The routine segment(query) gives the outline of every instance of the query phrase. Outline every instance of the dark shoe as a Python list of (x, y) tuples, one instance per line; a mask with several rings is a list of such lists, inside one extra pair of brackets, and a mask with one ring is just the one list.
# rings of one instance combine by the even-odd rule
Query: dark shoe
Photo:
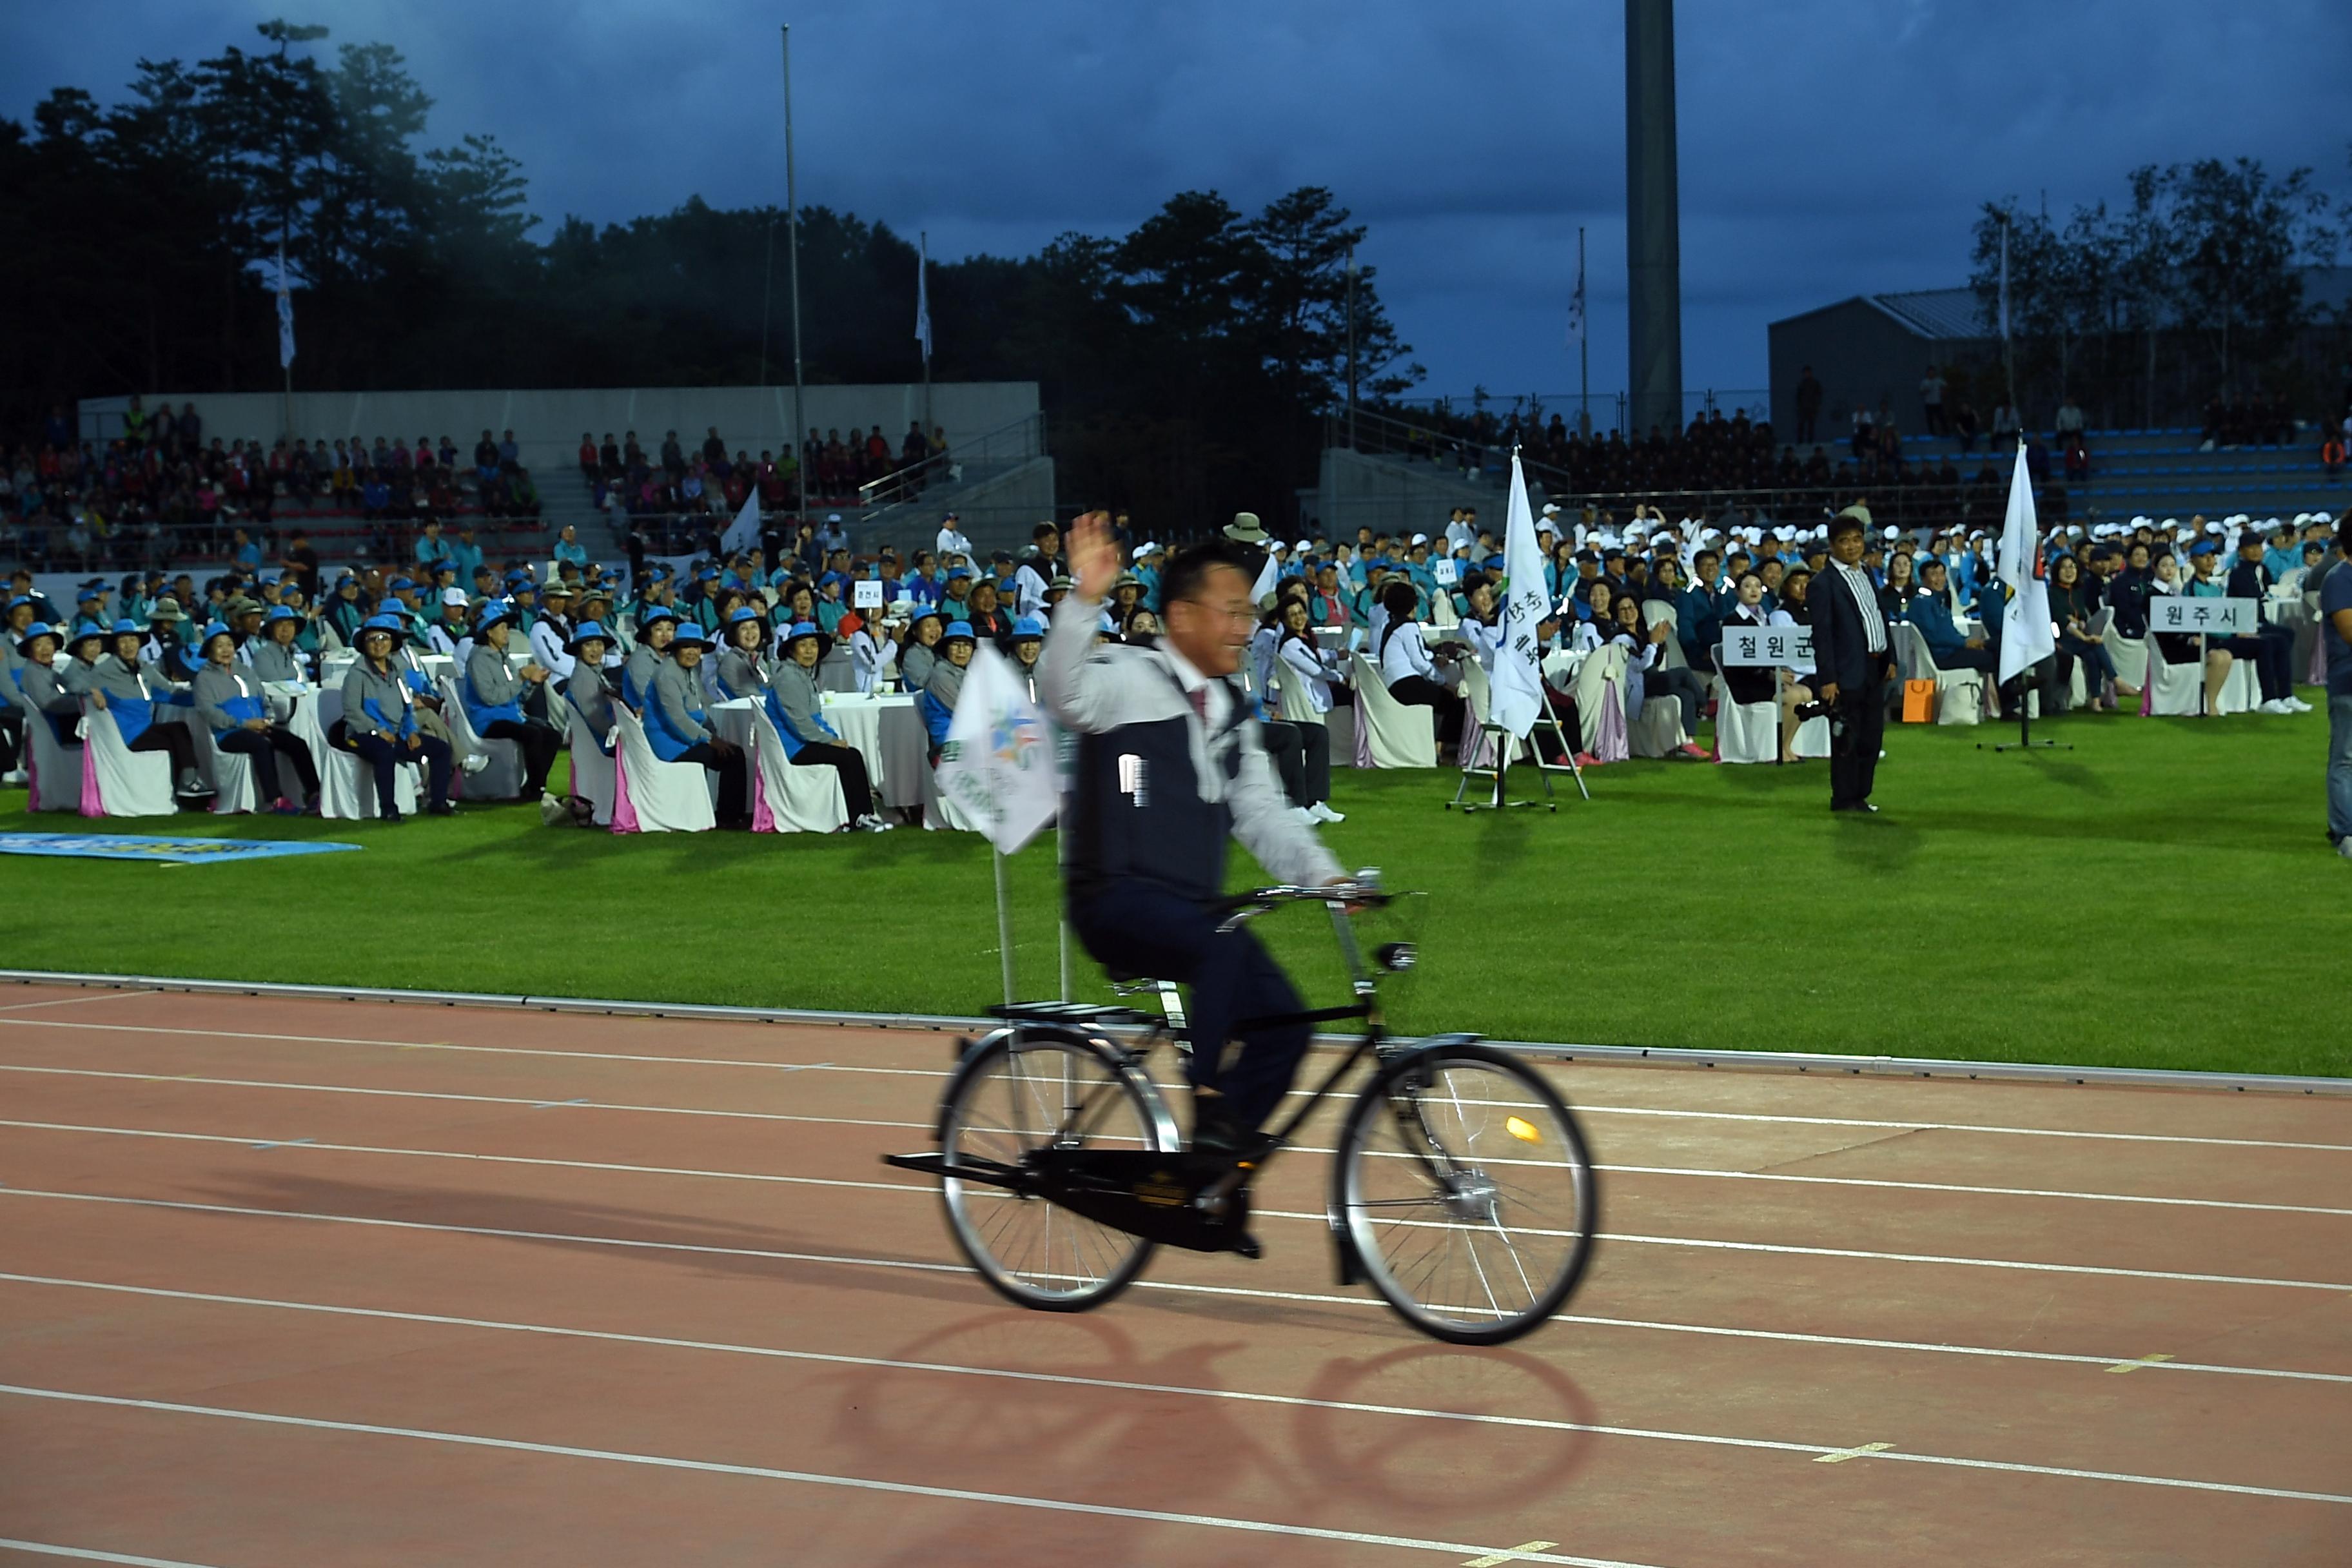
[(1194, 1095), (1195, 1122), (1190, 1146), (1192, 1152), (1222, 1158), (1235, 1158), (1257, 1141), (1255, 1132), (1239, 1126), (1223, 1095)]
[(1262, 1247), (1252, 1235), (1245, 1231), (1235, 1233), (1229, 1244), (1229, 1250), (1247, 1259), (1255, 1260), (1262, 1257)]
[(387, 826), (400, 826), (405, 819), (402, 812), (397, 807), (386, 807), (382, 811), (380, 820)]
[(460, 815), (457, 807), (452, 803), (446, 801), (436, 801), (428, 804), (425, 809), (428, 815), (439, 817), (453, 817)]

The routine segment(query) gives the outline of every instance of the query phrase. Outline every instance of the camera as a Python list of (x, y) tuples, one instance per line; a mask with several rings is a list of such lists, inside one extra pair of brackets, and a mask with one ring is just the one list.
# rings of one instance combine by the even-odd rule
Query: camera
[(1800, 722), (1818, 718), (1825, 718), (1833, 715), (1837, 704), (1825, 700), (1816, 700), (1797, 705), (1793, 710)]

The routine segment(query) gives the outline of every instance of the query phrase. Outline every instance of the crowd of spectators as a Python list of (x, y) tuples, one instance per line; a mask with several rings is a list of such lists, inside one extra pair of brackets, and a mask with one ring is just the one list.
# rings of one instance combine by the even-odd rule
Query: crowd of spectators
[(280, 438), (273, 444), (206, 436), (202, 416), (193, 403), (150, 411), (133, 395), (120, 436), (102, 441), (82, 437), (72, 413), (60, 405), (45, 419), (38, 441), (23, 443), (7, 455), (0, 484), (6, 525), (0, 552), (40, 570), (113, 571), (238, 556), (279, 534), (285, 519), (354, 524), (380, 559), (394, 558), (426, 519), (476, 515), (500, 526), (531, 526), (545, 506), (510, 429), (499, 437), (486, 428), (466, 456), (452, 438)]

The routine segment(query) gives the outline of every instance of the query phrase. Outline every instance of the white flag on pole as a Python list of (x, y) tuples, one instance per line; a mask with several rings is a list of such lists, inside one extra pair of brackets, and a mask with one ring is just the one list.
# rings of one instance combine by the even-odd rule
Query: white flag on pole
[(1262, 607), (1267, 596), (1276, 592), (1280, 579), (1279, 562), (1269, 551), (1251, 591), (1253, 604)]
[(761, 537), (761, 518), (757, 483), (748, 489), (744, 502), (736, 518), (725, 531), (720, 541), (722, 551), (729, 553), (748, 551), (759, 545)]
[(281, 368), (290, 368), (296, 354), (293, 310), (287, 262), (281, 246), (277, 258), (277, 282), (276, 300), (278, 327), (278, 342)]
[(1507, 514), (1501, 637), (1490, 675), (1489, 719), (1518, 738), (1525, 738), (1545, 710), (1537, 630), (1549, 605), (1532, 512), (1518, 454), (1514, 450)]
[(928, 364), (932, 353), (932, 334), (928, 308), (927, 277), (928, 271), (927, 235), (922, 239), (919, 256), (918, 305), (915, 335), (920, 346), (923, 359)]
[(2007, 593), (1997, 679), (2005, 683), (2023, 668), (2054, 653), (2054, 635), (2048, 600), (2036, 511), (2023, 442), (2021, 438), (2016, 455), (2005, 522), (1996, 555), (1996, 570)]
[(950, 796), (1002, 854), (1014, 853), (1055, 816), (1059, 802), (1056, 742), (1047, 719), (1029, 695), (1025, 682), (991, 643), (979, 644), (964, 678), (936, 775), (941, 794)]

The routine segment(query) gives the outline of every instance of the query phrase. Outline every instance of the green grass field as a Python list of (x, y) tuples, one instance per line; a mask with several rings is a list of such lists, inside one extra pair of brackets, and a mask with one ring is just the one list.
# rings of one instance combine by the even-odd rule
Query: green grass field
[[(2080, 715), (2040, 727), (2075, 750), (2001, 755), (1976, 749), (2013, 731), (1891, 728), (1874, 818), (1829, 815), (1825, 763), (1783, 769), (1638, 762), (1596, 772), (1591, 803), (1466, 817), (1442, 810), (1452, 774), (1339, 773), (1334, 802), (1349, 818), (1327, 836), (1346, 864), (1381, 866), (1393, 887), (1419, 889), (1423, 965), (1394, 1005), (1402, 1027), (1582, 1043), (1821, 1051), (2352, 1076), (2352, 872), (2322, 837), (2325, 714), (2189, 721)], [(971, 1013), (996, 996), (998, 971), (988, 851), (972, 835), (617, 837), (539, 826), (535, 808), (499, 807), (398, 826), (186, 816), (123, 830), (358, 841), (362, 854), (186, 868), (68, 859), (0, 858), (0, 962), (14, 967), (854, 1010)], [(1025, 995), (1055, 987), (1055, 868), (1050, 837), (1009, 862), (1019, 981)], [(1319, 913), (1299, 910), (1258, 927), (1327, 1001), (1336, 970)], [(22, 791), (0, 796), (0, 831), (82, 832), (80, 818), (26, 814)], [(1080, 994), (1106, 994), (1080, 953)], [(1255, 870), (1236, 853), (1235, 886)]]

